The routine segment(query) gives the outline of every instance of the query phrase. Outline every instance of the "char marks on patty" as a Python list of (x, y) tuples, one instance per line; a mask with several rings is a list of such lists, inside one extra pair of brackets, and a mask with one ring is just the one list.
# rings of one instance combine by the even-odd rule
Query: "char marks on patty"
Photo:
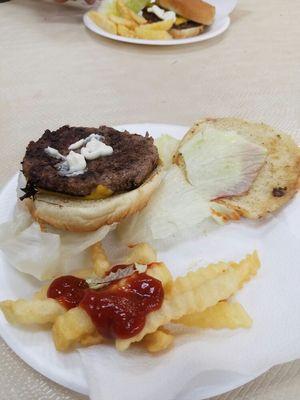
[[(23, 172), (28, 182), (38, 188), (70, 195), (81, 196), (89, 195), (98, 185), (102, 185), (117, 193), (125, 192), (139, 187), (153, 171), (157, 167), (159, 159), (158, 152), (153, 143), (153, 138), (127, 132), (121, 132), (109, 127), (103, 126), (96, 128), (72, 127), (66, 125), (55, 131), (46, 130), (40, 140), (29, 142), (23, 162)], [(65, 156), (69, 153), (68, 147), (79, 140), (88, 137), (91, 133), (96, 133), (102, 136), (105, 144), (113, 147), (113, 155), (105, 156), (87, 162), (88, 171), (84, 173), (73, 177), (60, 176), (55, 165), (60, 161), (44, 153), (45, 148), (49, 146), (56, 149)]]

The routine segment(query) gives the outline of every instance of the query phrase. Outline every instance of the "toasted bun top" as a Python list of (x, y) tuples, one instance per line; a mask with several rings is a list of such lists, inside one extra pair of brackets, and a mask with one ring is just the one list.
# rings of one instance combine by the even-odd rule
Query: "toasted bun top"
[(290, 136), (262, 123), (254, 123), (234, 118), (208, 118), (199, 121), (191, 128), (184, 138), (183, 142), (187, 141), (196, 134), (204, 129), (208, 124), (219, 130), (233, 130), (246, 139), (254, 143), (264, 146), (267, 150), (267, 158), (265, 163), (252, 185), (248, 193), (243, 195), (224, 198), (217, 201), (235, 211), (240, 215), (252, 219), (257, 219), (262, 218), (275, 211), (288, 202), (297, 192), (300, 175), (300, 149)]
[(213, 22), (215, 14), (215, 7), (201, 0), (159, 0), (159, 5), (162, 7), (172, 11), (181, 16), (190, 20), (206, 25), (211, 25)]

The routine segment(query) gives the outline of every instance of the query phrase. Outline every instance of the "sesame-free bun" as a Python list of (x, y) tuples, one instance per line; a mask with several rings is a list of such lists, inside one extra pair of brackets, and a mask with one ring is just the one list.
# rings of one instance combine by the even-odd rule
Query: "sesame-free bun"
[[(226, 131), (235, 131), (245, 139), (256, 144), (263, 146), (267, 149), (267, 156), (265, 164), (262, 167), (247, 193), (239, 196), (232, 196), (219, 199), (216, 201), (234, 211), (233, 215), (239, 215), (251, 219), (260, 219), (276, 211), (290, 200), (296, 193), (298, 189), (300, 174), (300, 149), (290, 136), (262, 123), (255, 123), (235, 118), (206, 118), (195, 123), (182, 140), (181, 144), (189, 140), (196, 134), (204, 130), (207, 126), (211, 126), (216, 129)], [(174, 159), (178, 158), (178, 152)]]
[(159, 0), (159, 5), (164, 8), (173, 11), (177, 14), (189, 20), (202, 24), (207, 25), (211, 25), (213, 22), (215, 14), (215, 7), (201, 0)]
[(146, 206), (151, 196), (161, 183), (163, 176), (163, 167), (159, 164), (158, 166), (141, 186), (133, 190), (121, 194), (117, 194), (102, 200), (93, 200), (71, 199), (62, 195), (42, 192), (37, 194), (33, 200), (26, 199), (26, 204), (30, 211), (34, 219), (38, 221), (41, 225), (48, 224), (58, 229), (76, 232), (84, 232), (93, 231), (105, 225), (110, 225), (120, 221), (124, 218), (137, 212)]
[(175, 27), (170, 30), (170, 33), (174, 39), (183, 39), (196, 36), (203, 32), (204, 28), (204, 26), (202, 25), (194, 27), (183, 29), (178, 29)]

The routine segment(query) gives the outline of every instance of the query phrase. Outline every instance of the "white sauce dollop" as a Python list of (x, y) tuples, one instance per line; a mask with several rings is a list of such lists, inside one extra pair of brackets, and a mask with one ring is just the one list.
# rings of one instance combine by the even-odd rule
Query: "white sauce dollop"
[[(113, 148), (100, 141), (104, 138), (98, 134), (92, 134), (85, 138), (78, 141), (70, 145), (68, 149), (70, 150), (69, 154), (66, 156), (61, 155), (58, 150), (53, 148), (49, 146), (44, 150), (47, 155), (54, 158), (59, 159), (64, 161), (57, 164), (56, 167), (58, 170), (60, 175), (70, 177), (85, 173), (87, 169), (87, 165), (86, 160), (92, 160), (96, 159), (101, 156), (107, 156), (113, 154)], [(72, 151), (78, 149), (81, 148), (81, 152), (80, 153)]]
[(100, 141), (95, 139), (91, 139), (86, 145), (86, 146), (81, 149), (81, 153), (85, 158), (87, 160), (92, 160), (96, 159), (101, 156), (107, 156), (112, 154), (113, 152), (113, 148)]
[(61, 153), (60, 154), (58, 150), (53, 148), (49, 146), (44, 150), (46, 154), (54, 158), (59, 159), (65, 160), (65, 155), (64, 157)]
[(86, 161), (83, 155), (79, 153), (73, 152), (75, 151), (70, 151), (70, 152), (66, 158), (66, 160), (68, 164), (69, 173), (80, 172), (85, 170), (86, 166)]
[(147, 11), (155, 14), (156, 16), (162, 20), (176, 20), (176, 13), (172, 11), (166, 11), (156, 5), (152, 5), (154, 6), (147, 8)]
[(95, 133), (91, 134), (86, 138), (85, 139), (81, 139), (78, 141), (72, 144), (67, 148), (70, 150), (75, 150), (80, 148), (85, 145), (90, 141), (94, 139), (101, 141), (102, 138), (103, 140), (103, 136), (102, 136), (98, 134), (93, 134)]
[(80, 139), (80, 140), (72, 144), (67, 148), (70, 150), (75, 150), (80, 148), (85, 144), (85, 140), (84, 139)]

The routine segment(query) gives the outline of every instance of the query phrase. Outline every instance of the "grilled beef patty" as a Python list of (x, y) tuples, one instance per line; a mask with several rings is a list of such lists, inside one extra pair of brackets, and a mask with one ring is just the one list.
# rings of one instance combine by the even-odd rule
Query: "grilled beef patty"
[[(143, 17), (150, 23), (154, 23), (162, 21), (156, 14), (147, 11), (147, 7), (143, 9)], [(200, 26), (201, 24), (198, 23), (190, 20), (188, 20), (188, 21), (178, 25), (173, 24), (173, 28), (181, 30), (186, 29), (188, 29)]]
[[(103, 126), (99, 128), (70, 127), (66, 125), (53, 132), (46, 130), (40, 140), (29, 142), (23, 162), (23, 171), (28, 183), (28, 190), (33, 187), (66, 194), (80, 196), (89, 195), (98, 185), (102, 185), (110, 189), (115, 193), (125, 192), (139, 187), (158, 165), (159, 156), (156, 148), (153, 143), (153, 138), (125, 132), (121, 132), (109, 127)], [(94, 160), (87, 161), (87, 171), (83, 174), (71, 177), (61, 176), (56, 167), (59, 161), (45, 153), (45, 148), (49, 146), (58, 150), (61, 154), (66, 156), (69, 152), (68, 147), (79, 140), (88, 137), (91, 133), (96, 133), (104, 137), (103, 142), (108, 145), (113, 147), (113, 155), (100, 157)]]

